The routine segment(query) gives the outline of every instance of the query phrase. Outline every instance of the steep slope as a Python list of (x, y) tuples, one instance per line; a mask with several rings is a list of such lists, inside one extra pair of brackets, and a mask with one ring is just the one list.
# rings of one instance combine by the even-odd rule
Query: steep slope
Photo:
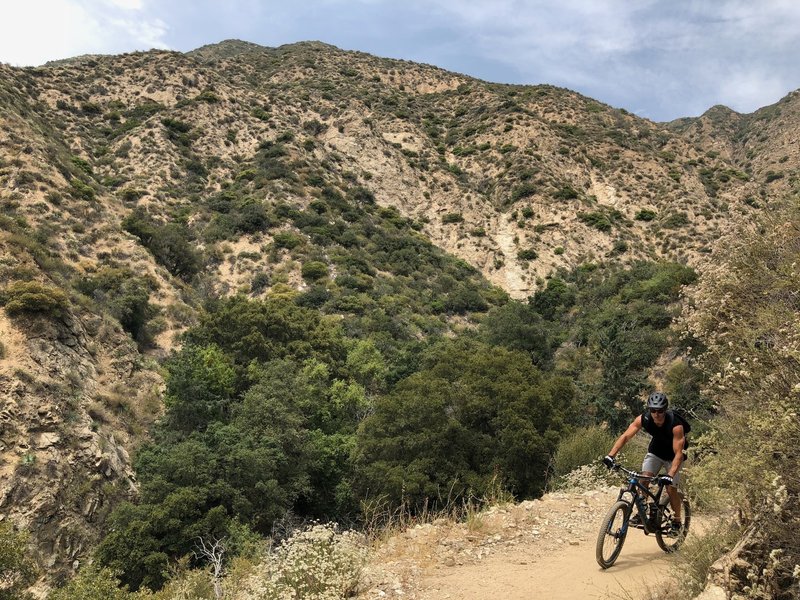
[[(197, 201), (239, 180), (251, 180), (242, 190), (262, 201), (286, 200), (303, 207), (324, 185), (341, 181), (357, 183), (373, 192), (379, 205), (390, 205), (423, 224), (423, 232), (441, 247), (477, 266), (487, 278), (520, 298), (537, 289), (536, 280), (554, 269), (616, 254), (622, 258), (667, 256), (693, 260), (725, 227), (729, 211), (750, 210), (740, 202), (745, 174), (720, 157), (712, 157), (657, 125), (560, 88), (492, 85), (430, 67), (345, 52), (316, 42), (271, 49), (229, 41), (186, 55), (160, 52), (88, 59), (36, 70), (4, 70), (5, 76), (17, 81), (17, 98), (34, 105), (29, 112), (65, 134), (68, 167), (77, 163), (94, 173), (94, 184), (107, 209), (119, 218), (134, 206), (142, 206), (163, 220), (179, 218), (202, 225), (207, 217)], [(288, 151), (283, 168), (253, 165), (260, 143), (279, 140)]]
[(713, 107), (697, 119), (681, 119), (668, 124), (669, 128), (679, 133), (688, 141), (724, 158), (740, 170), (728, 172), (729, 176), (745, 179), (740, 173), (750, 174), (749, 181), (744, 181), (743, 190), (745, 201), (751, 204), (773, 197), (781, 197), (800, 189), (800, 138), (797, 133), (800, 126), (800, 90), (796, 90), (775, 104), (760, 109), (750, 114), (739, 114), (724, 106)]
[[(98, 542), (98, 526), (121, 498), (129, 497), (136, 484), (128, 456), (133, 443), (160, 410), (160, 376), (144, 366), (133, 342), (116, 322), (77, 306), (51, 307), (46, 315), (41, 309), (9, 317), (12, 302), (0, 315), (0, 514), (29, 532), (36, 544), (35, 557), (55, 578)], [(0, 278), (39, 276), (36, 265), (19, 245), (22, 234), (0, 234), (3, 261)], [(14, 294), (15, 301), (40, 303), (54, 288), (40, 284), (33, 295)]]
[[(376, 305), (411, 338), (470, 325), (470, 316), (504, 300), (480, 275), (518, 299), (532, 294), (551, 271), (597, 260), (665, 257), (695, 263), (737, 216), (759, 210), (758, 198), (796, 187), (798, 94), (747, 117), (717, 109), (700, 119), (667, 128), (554, 86), (497, 86), (424, 65), (378, 58), (314, 42), (271, 48), (230, 40), (185, 54), (157, 51), (109, 57), (86, 56), (30, 70), (0, 66), (0, 284), (2, 290), (0, 386), (2, 514), (33, 530), (43, 561), (64, 570), (94, 541), (106, 510), (134, 486), (127, 454), (160, 411), (160, 379), (151, 360), (165, 357), (205, 299), (240, 293), (254, 297), (297, 290), (304, 301), (331, 315), (357, 315)], [(402, 311), (410, 304), (426, 307), (410, 317)], [(463, 261), (455, 261), (430, 245), (429, 240)]]

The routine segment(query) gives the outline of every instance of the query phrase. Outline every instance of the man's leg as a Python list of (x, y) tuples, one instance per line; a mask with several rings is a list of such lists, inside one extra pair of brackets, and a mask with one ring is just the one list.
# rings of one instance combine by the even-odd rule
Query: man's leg
[[(667, 486), (667, 491), (669, 495), (670, 502), (673, 512), (673, 518), (672, 516), (673, 523), (680, 523), (681, 521), (682, 502), (683, 498), (677, 487), (680, 481), (681, 475), (680, 471), (682, 466), (681, 466), (673, 479), (674, 485)], [(668, 470), (671, 463), (665, 463), (665, 469)]]
[(667, 491), (669, 495), (670, 502), (673, 512), (673, 522), (681, 522), (682, 497), (676, 486), (668, 486)]
[[(673, 512), (673, 522), (680, 522), (681, 518), (682, 497), (677, 487), (680, 479), (680, 468), (679, 471), (673, 479), (675, 485), (667, 486), (667, 491)], [(672, 463), (669, 461), (665, 461), (649, 453), (645, 457), (642, 467), (642, 473), (648, 476), (652, 476), (661, 471), (662, 468), (667, 473)]]

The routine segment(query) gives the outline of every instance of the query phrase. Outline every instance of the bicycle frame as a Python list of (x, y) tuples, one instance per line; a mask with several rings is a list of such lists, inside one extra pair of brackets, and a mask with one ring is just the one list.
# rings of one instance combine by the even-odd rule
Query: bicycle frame
[[(664, 491), (665, 485), (660, 479), (655, 493), (651, 492), (648, 485), (643, 484), (642, 481), (651, 481), (658, 476), (645, 476), (640, 473), (626, 468), (620, 465), (616, 465), (616, 469), (623, 471), (627, 475), (628, 486), (620, 490), (618, 499), (627, 503), (631, 506), (631, 510), (636, 507), (642, 523), (641, 527), (646, 534), (654, 533), (660, 528), (663, 517), (664, 507), (659, 504), (659, 499)], [(654, 524), (647, 511), (648, 504), (647, 499), (650, 499), (657, 508), (657, 518)], [(630, 499), (626, 498), (629, 493)], [(636, 524), (632, 526), (639, 528)], [(628, 522), (624, 527), (627, 528)]]

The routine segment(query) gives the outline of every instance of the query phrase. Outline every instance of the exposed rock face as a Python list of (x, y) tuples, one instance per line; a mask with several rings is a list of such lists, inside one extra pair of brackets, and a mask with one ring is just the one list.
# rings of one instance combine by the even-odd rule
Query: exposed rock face
[[(138, 380), (152, 391), (159, 381), (154, 374), (144, 371), (136, 372), (138, 354), (131, 340), (111, 324), (91, 314), (81, 317), (71, 314), (61, 318), (27, 317), (11, 321), (0, 311), (5, 357), (0, 363), (0, 517), (12, 519), (17, 525), (30, 531), (36, 546), (37, 559), (51, 577), (73, 568), (99, 538), (99, 527), (113, 504), (134, 492), (134, 478), (128, 451), (129, 439), (109, 404), (115, 383)], [(138, 398), (133, 390), (127, 404), (119, 403), (116, 408), (133, 412)]]

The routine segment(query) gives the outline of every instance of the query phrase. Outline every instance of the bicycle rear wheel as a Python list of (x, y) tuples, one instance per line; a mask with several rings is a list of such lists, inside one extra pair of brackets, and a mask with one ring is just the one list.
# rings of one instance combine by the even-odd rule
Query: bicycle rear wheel
[(605, 517), (599, 532), (596, 547), (596, 559), (599, 565), (604, 569), (611, 567), (618, 557), (622, 549), (628, 530), (628, 521), (630, 513), (630, 504), (620, 500), (613, 505)]
[(688, 499), (682, 499), (682, 512), (681, 527), (679, 531), (675, 531), (670, 527), (672, 510), (668, 507), (665, 511), (664, 519), (660, 528), (655, 534), (658, 545), (665, 552), (670, 553), (676, 551), (683, 543), (688, 533), (691, 520), (691, 509)]

